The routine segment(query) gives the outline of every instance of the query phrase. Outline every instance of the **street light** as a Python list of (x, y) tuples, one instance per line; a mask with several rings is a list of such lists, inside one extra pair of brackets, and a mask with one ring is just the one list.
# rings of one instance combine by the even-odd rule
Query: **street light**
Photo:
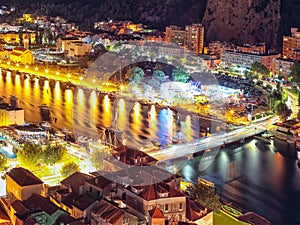
[(57, 75), (61, 74), (57, 71), (56, 74)]
[(35, 67), (35, 71), (38, 71), (38, 67)]
[(19, 67), (19, 64), (17, 62), (16, 66)]
[(25, 67), (27, 70), (29, 66), (27, 65)]
[(47, 73), (50, 71), (47, 69), (44, 71)]
[(69, 74), (68, 72), (67, 77), (70, 78), (71, 76), (70, 72)]

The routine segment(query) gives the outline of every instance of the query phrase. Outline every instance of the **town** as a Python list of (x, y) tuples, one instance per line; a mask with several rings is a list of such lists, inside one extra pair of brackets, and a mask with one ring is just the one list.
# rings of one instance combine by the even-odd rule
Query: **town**
[[(24, 13), (22, 17), (5, 24), (0, 24), (0, 89), (0, 173), (0, 224), (143, 224), (147, 225), (182, 224), (270, 224), (276, 222), (272, 216), (250, 207), (242, 208), (244, 195), (239, 190), (235, 182), (243, 176), (236, 169), (236, 164), (228, 159), (236, 152), (241, 153), (240, 148), (263, 149), (258, 157), (268, 161), (289, 158), (290, 167), (298, 169), (300, 162), (299, 84), (300, 80), (300, 30), (291, 26), (289, 35), (282, 36), (282, 49), (271, 48), (265, 43), (239, 43), (218, 41), (206, 42), (205, 37), (205, 26), (200, 23), (192, 23), (181, 26), (171, 24), (162, 31), (143, 24), (125, 20), (108, 19), (95, 22), (92, 29), (82, 30), (76, 24), (58, 16), (54, 17)], [(219, 179), (215, 172), (210, 174), (205, 172), (214, 162), (227, 163), (225, 179)], [(0, 9), (0, 15), (13, 15), (19, 9), (14, 6), (2, 5)], [(197, 160), (198, 175), (187, 172)], [(275, 148), (273, 158), (264, 158), (265, 151)], [(222, 188), (226, 184), (234, 190), (233, 197)], [(251, 163), (257, 163), (253, 156)]]

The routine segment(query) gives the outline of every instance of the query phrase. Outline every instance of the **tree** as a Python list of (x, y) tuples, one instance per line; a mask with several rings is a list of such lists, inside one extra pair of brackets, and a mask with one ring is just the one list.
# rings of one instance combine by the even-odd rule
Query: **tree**
[(23, 148), (17, 152), (17, 157), (22, 166), (23, 166), (30, 169), (35, 167), (40, 163), (43, 158), (43, 154), (41, 146), (30, 142), (25, 142)]
[(190, 76), (186, 71), (185, 72), (183, 68), (174, 68), (172, 72), (172, 75), (173, 81), (177, 81), (181, 82), (186, 83), (190, 77)]
[(109, 156), (109, 150), (107, 149), (95, 149), (92, 153), (91, 158), (91, 162), (93, 167), (94, 167), (98, 170), (102, 170), (103, 168), (103, 159)]
[(134, 67), (134, 68), (130, 70), (129, 75), (129, 81), (132, 82), (136, 83), (140, 83), (144, 76), (144, 72), (142, 68), (138, 67)]
[[(292, 65), (290, 75), (292, 77), (292, 81), (296, 83), (298, 88), (300, 85), (300, 63), (298, 62), (296, 62)], [(300, 91), (298, 91), (298, 105), (300, 105)]]
[(266, 76), (269, 76), (270, 72), (267, 68), (267, 67), (258, 62), (254, 62), (251, 66), (251, 69), (250, 69), (252, 73), (256, 74), (254, 75), (259, 74)]
[(165, 73), (161, 70), (155, 70), (153, 74), (153, 77), (160, 81), (164, 81), (165, 79)]
[(61, 161), (66, 155), (67, 154), (67, 150), (64, 146), (56, 144), (57, 145), (52, 145), (48, 144), (46, 147), (46, 148), (43, 153), (43, 157), (44, 163), (52, 165), (56, 163)]
[(4, 170), (5, 170), (7, 163), (7, 159), (4, 155), (0, 153), (0, 172)]
[(286, 104), (281, 102), (281, 103), (278, 104), (277, 109), (277, 113), (280, 117), (281, 119), (286, 120), (292, 113), (291, 108), (290, 110)]
[(220, 198), (216, 193), (215, 195), (215, 191), (214, 187), (211, 187), (204, 184), (200, 182), (196, 183), (198, 184), (189, 185), (185, 191), (187, 195), (191, 198), (196, 200), (199, 203), (207, 207), (212, 209), (216, 212), (220, 212), (219, 211), (221, 208)]
[(299, 87), (300, 83), (300, 63), (298, 62), (296, 62), (292, 65), (290, 75), (292, 78), (293, 82), (295, 82)]
[(76, 163), (72, 162), (71, 163), (67, 163), (63, 165), (61, 170), (61, 174), (63, 177), (67, 177), (72, 174), (78, 171), (80, 171), (80, 168)]

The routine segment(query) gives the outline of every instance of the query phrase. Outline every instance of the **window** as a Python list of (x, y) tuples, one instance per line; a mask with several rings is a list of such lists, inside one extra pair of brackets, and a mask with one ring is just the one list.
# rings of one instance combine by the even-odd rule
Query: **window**
[(181, 203), (179, 203), (179, 210), (182, 210), (183, 208), (183, 204)]
[(125, 225), (129, 224), (129, 218), (123, 218), (123, 225)]
[(92, 192), (92, 187), (89, 187), (89, 191)]
[(168, 211), (168, 204), (165, 204), (165, 211)]

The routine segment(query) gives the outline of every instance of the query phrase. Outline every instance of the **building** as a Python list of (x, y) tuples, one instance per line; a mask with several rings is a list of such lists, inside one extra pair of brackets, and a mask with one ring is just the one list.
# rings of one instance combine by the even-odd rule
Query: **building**
[(14, 168), (5, 174), (6, 180), (6, 192), (8, 197), (11, 201), (15, 200), (19, 200), (22, 201), (28, 199), (33, 193), (40, 194), (41, 194), (43, 183), (43, 181), (42, 181), (29, 171), (28, 170), (21, 167), (17, 167), (19, 168)]
[(202, 24), (198, 23), (199, 24), (194, 24), (186, 26), (185, 29), (184, 47), (187, 49), (192, 51), (197, 54), (201, 54), (203, 53), (204, 43), (204, 27)]
[(9, 58), (11, 62), (18, 63), (25, 65), (30, 65), (34, 63), (34, 56), (30, 50), (23, 48), (19, 47), (15, 47), (11, 53), (9, 54)]
[(174, 43), (179, 45), (182, 46), (184, 45), (185, 34), (185, 30), (178, 26), (172, 25), (168, 27), (166, 27), (166, 30), (165, 41), (169, 43)]
[(68, 55), (70, 57), (75, 58), (79, 58), (90, 54), (92, 50), (92, 46), (91, 44), (80, 41), (77, 37), (72, 37), (68, 38), (59, 38), (57, 41), (57, 47), (58, 51), (61, 51)]
[(166, 27), (166, 31), (165, 40), (167, 42), (174, 43), (184, 47), (189, 50), (192, 51), (197, 54), (201, 54), (203, 53), (204, 43), (204, 27), (203, 25), (198, 23), (198, 24), (187, 25), (184, 30), (177, 26), (172, 25), (168, 27)]
[(34, 193), (27, 199), (22, 201), (18, 200), (15, 201), (6, 208), (6, 210), (10, 218), (13, 225), (23, 225), (34, 224), (57, 225), (61, 224), (78, 225), (84, 225), (85, 223), (81, 221), (74, 218), (67, 213), (56, 206), (49, 200), (46, 198), (38, 194)]
[(230, 67), (234, 68), (239, 71), (250, 70), (253, 63), (256, 62), (260, 63), (265, 66), (271, 71), (273, 70), (273, 63), (275, 59), (279, 57), (279, 55), (277, 54), (269, 54), (271, 55), (265, 54), (257, 54), (240, 52), (238, 51), (226, 50), (221, 52), (221, 65), (224, 67)]
[(291, 28), (291, 36), (283, 36), (283, 42), (282, 57), (283, 59), (300, 60), (300, 30), (299, 32), (297, 28)]
[(5, 41), (5, 43), (10, 44), (14, 44), (21, 45), (24, 39), (28, 39), (28, 40), (31, 45), (35, 45), (36, 43), (36, 33), (34, 32), (30, 32), (30, 31), (19, 33), (20, 32), (9, 31), (11, 32), (0, 33), (0, 39)]
[(266, 52), (266, 47), (265, 43), (260, 43), (256, 45), (245, 44), (242, 46), (238, 46), (236, 47), (237, 51), (243, 52), (244, 53), (261, 54), (265, 54)]
[(153, 208), (158, 207), (164, 215), (166, 221), (174, 217), (178, 221), (186, 222), (186, 196), (182, 192), (177, 190), (162, 182), (158, 182), (160, 183), (155, 183), (147, 185), (133, 186), (129, 186), (128, 188), (124, 189), (126, 198), (125, 204), (129, 206), (142, 213), (150, 219), (149, 211), (155, 209)]
[(138, 217), (128, 212), (127, 210), (120, 208), (112, 202), (110, 202), (106, 199), (102, 199), (94, 208), (91, 213), (91, 225), (137, 225), (139, 221)]
[(135, 149), (129, 148), (128, 146), (124, 145), (113, 149), (111, 156), (107, 157), (104, 161), (104, 167), (105, 171), (115, 171), (120, 170), (127, 166), (125, 165), (132, 166), (148, 166), (155, 165), (157, 161), (156, 159), (150, 156), (146, 153), (142, 151)]
[(0, 126), (8, 126), (18, 124), (16, 125), (24, 124), (24, 109), (10, 106), (6, 103), (2, 103), (1, 105), (0, 103)]
[(294, 62), (294, 60), (278, 58), (279, 59), (274, 59), (274, 66), (272, 71), (273, 73), (273, 75), (280, 75), (285, 77), (289, 77), (291, 72), (291, 67), (293, 66)]

